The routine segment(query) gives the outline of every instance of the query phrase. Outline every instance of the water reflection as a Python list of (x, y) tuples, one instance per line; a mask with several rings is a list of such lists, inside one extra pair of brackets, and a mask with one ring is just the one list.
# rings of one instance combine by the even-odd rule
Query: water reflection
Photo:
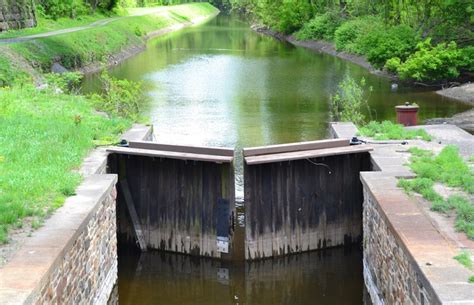
[(189, 304), (303, 304), (340, 304), (363, 304), (363, 283), (361, 265), (361, 251), (355, 247), (351, 249), (335, 249), (289, 256), (277, 259), (243, 263), (231, 263), (160, 252), (144, 253), (140, 255), (120, 255), (119, 266), (118, 300), (120, 305), (145, 304), (164, 304), (168, 305)]

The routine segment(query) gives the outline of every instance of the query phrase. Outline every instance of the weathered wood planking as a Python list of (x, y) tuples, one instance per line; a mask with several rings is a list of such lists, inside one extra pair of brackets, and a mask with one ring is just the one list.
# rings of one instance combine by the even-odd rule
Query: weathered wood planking
[[(157, 157), (153, 158), (147, 155), (121, 154), (121, 149), (109, 155), (109, 171), (119, 174), (119, 179), (127, 179), (148, 249), (154, 249), (219, 258), (227, 258), (231, 255), (225, 255), (217, 252), (216, 235), (218, 200), (222, 198), (228, 200), (230, 211), (234, 212), (234, 189), (233, 166), (230, 162), (223, 163), (196, 161), (189, 161), (172, 158)], [(123, 197), (119, 191), (118, 204), (118, 229), (119, 243), (134, 244), (134, 237), (129, 217), (124, 209)], [(231, 217), (229, 217), (229, 228), (231, 224)]]
[(246, 232), (246, 259), (254, 259), (277, 256), (352, 243), (361, 240), (362, 232), (362, 186), (359, 179), (359, 172), (370, 170), (370, 157), (366, 151), (360, 152), (315, 158), (266, 163), (244, 164)]
[(155, 142), (147, 141), (129, 141), (129, 147), (132, 148), (147, 149), (163, 151), (168, 151), (177, 152), (198, 154), (211, 155), (234, 157), (234, 150), (227, 148), (211, 147), (189, 146), (185, 146), (168, 144), (164, 144)]
[(160, 158), (164, 158), (181, 160), (200, 161), (206, 162), (225, 163), (229, 163), (233, 161), (233, 156), (227, 156), (204, 154), (189, 153), (168, 151), (163, 151), (148, 149), (133, 148), (123, 147), (114, 147), (112, 148), (108, 148), (106, 152), (112, 153), (116, 153), (130, 155), (142, 156)]
[(349, 154), (367, 152), (374, 150), (372, 147), (365, 145), (361, 145), (359, 146), (350, 146), (333, 148), (315, 149), (311, 150), (299, 151), (284, 152), (271, 154), (252, 156), (245, 157), (246, 163), (250, 165), (268, 163), (296, 160), (321, 157), (328, 156)]
[(273, 145), (257, 147), (247, 148), (243, 148), (243, 153), (244, 157), (263, 155), (273, 154), (302, 151), (332, 148), (350, 146), (350, 139), (326, 139), (328, 140), (323, 140), (282, 144)]

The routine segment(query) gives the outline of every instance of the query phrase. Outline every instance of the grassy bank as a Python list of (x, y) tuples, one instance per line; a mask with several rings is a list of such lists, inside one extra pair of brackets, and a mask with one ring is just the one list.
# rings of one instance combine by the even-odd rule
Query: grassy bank
[(217, 9), (206, 3), (194, 3), (169, 7), (155, 14), (139, 16), (134, 16), (117, 20), (102, 26), (66, 34), (15, 43), (3, 46), (0, 55), (0, 63), (2, 63), (0, 70), (0, 84), (10, 84), (23, 72), (27, 72), (26, 68), (15, 63), (11, 58), (20, 58), (37, 70), (44, 72), (49, 72), (53, 63), (57, 62), (69, 69), (77, 69), (93, 63), (105, 62), (109, 56), (116, 54), (131, 46), (144, 45), (146, 34), (174, 25), (186, 23), (198, 18), (208, 17), (216, 13)]
[[(200, 3), (170, 7), (159, 14), (139, 16), (121, 19), (100, 27), (57, 36), (0, 46), (0, 244), (7, 243), (12, 229), (26, 227), (35, 229), (40, 226), (44, 218), (63, 204), (65, 198), (73, 194), (82, 177), (76, 171), (89, 151), (98, 145), (115, 143), (138, 116), (140, 97), (139, 85), (125, 80), (115, 80), (106, 74), (102, 76), (102, 82), (107, 84), (104, 94), (87, 97), (68, 93), (66, 86), (59, 86), (62, 90), (56, 90), (59, 84), (67, 84), (60, 77), (42, 74), (49, 71), (53, 62), (59, 62), (67, 68), (76, 69), (88, 64), (106, 61), (107, 57), (135, 44), (144, 44), (146, 34), (173, 25), (211, 16), (218, 10), (208, 4)], [(29, 79), (34, 72), (49, 82), (49, 88), (41, 90), (35, 88)], [(98, 113), (96, 108), (109, 114)]]
[(7, 230), (12, 227), (22, 227), (24, 217), (32, 217), (32, 227), (38, 226), (44, 217), (60, 206), (66, 197), (72, 195), (81, 178), (74, 170), (79, 167), (83, 158), (96, 143), (116, 141), (118, 136), (132, 124), (130, 120), (119, 118), (107, 118), (95, 112), (91, 101), (84, 97), (65, 94), (56, 94), (51, 90), (39, 91), (30, 85), (0, 89), (0, 239), (0, 243), (7, 242)]
[(75, 19), (67, 18), (60, 18), (56, 20), (45, 18), (39, 15), (37, 22), (37, 26), (33, 28), (28, 28), (17, 30), (12, 30), (0, 33), (0, 39), (14, 38), (38, 34), (50, 31), (60, 30), (78, 26), (84, 26), (99, 20), (110, 17), (103, 14), (97, 13), (89, 15), (84, 15), (80, 16)]

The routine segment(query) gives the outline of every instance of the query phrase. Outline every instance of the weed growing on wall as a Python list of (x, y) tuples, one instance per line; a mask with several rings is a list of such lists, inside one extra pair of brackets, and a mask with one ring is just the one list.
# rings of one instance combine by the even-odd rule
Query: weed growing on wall
[(405, 129), (403, 125), (393, 123), (389, 121), (384, 121), (380, 123), (375, 121), (372, 121), (365, 125), (359, 128), (359, 134), (363, 136), (374, 138), (376, 140), (404, 140), (415, 139), (419, 138), (427, 141), (431, 141), (431, 136), (423, 129), (409, 130)]
[(415, 192), (420, 194), (427, 200), (432, 202), (431, 210), (442, 213), (453, 213), (456, 215), (455, 224), (456, 231), (464, 232), (469, 238), (474, 239), (474, 205), (465, 195), (451, 195), (449, 198), (445, 199), (434, 190), (434, 183), (442, 183), (451, 187), (457, 188), (470, 195), (474, 194), (474, 172), (462, 158), (456, 146), (446, 146), (436, 157), (432, 152), (413, 147), (409, 150), (412, 154), (410, 167), (418, 176), (413, 179), (401, 179), (398, 185), (404, 189), (407, 193)]

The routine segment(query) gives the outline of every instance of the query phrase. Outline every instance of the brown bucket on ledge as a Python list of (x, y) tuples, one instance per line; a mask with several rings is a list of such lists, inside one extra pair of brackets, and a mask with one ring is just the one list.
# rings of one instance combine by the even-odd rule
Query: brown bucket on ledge
[(404, 104), (406, 105), (399, 105), (395, 107), (397, 114), (397, 123), (402, 124), (405, 126), (413, 126), (417, 125), (417, 114), (419, 107), (418, 105), (414, 104), (410, 105), (408, 102)]

